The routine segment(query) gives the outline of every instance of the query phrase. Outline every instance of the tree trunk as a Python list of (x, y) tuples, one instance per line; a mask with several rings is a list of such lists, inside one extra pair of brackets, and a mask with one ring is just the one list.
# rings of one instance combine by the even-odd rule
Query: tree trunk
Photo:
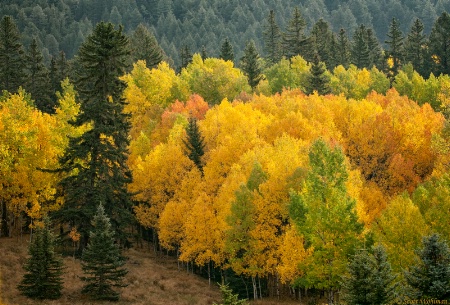
[(253, 294), (254, 300), (257, 300), (258, 298), (258, 292), (256, 280), (254, 276), (252, 276), (251, 280), (252, 278)]
[(7, 211), (6, 203), (2, 198), (2, 211), (1, 226), (0, 231), (1, 235), (0, 236), (9, 236), (8, 226), (8, 222)]
[(333, 305), (334, 303), (334, 291), (331, 289), (330, 288), (328, 295), (328, 303), (329, 305)]

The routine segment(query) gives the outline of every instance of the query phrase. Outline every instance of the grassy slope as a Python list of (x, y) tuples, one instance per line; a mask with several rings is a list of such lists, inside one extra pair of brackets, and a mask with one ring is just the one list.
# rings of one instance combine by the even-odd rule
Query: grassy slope
[[(129, 271), (125, 281), (128, 286), (122, 290), (122, 297), (120, 301), (112, 304), (135, 304), (156, 305), (211, 304), (220, 300), (220, 293), (217, 287), (208, 287), (208, 281), (194, 275), (178, 270), (175, 259), (164, 257), (157, 257), (152, 250), (147, 249), (139, 250), (132, 249), (123, 253), (129, 258), (126, 267)], [(69, 257), (64, 259), (66, 270), (64, 277), (64, 283), (63, 298), (53, 301), (34, 301), (21, 296), (16, 288), (22, 277), (24, 272), (22, 268), (27, 256), (27, 243), (25, 239), (21, 242), (14, 239), (0, 238), (0, 245), (0, 304), (4, 305), (49, 304), (67, 305), (88, 304), (110, 304), (106, 302), (93, 302), (81, 295), (80, 291), (83, 284), (79, 278), (82, 274), (79, 261)]]

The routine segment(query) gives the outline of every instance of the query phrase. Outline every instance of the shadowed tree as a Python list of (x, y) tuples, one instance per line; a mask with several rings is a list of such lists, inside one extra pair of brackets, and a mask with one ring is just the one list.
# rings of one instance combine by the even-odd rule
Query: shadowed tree
[(29, 246), (29, 256), (30, 256), (24, 266), (26, 273), (18, 287), (22, 294), (30, 298), (37, 299), (57, 299), (61, 297), (61, 291), (63, 287), (62, 272), (63, 274), (63, 264), (61, 259), (54, 253), (54, 238), (49, 228), (50, 224), (48, 219), (44, 219), (44, 227), (38, 227), (33, 237), (33, 240)]
[(87, 244), (89, 232), (92, 228), (91, 221), (99, 203), (103, 203), (106, 213), (110, 218), (116, 238), (127, 246), (127, 234), (124, 229), (132, 222), (131, 207), (131, 197), (127, 190), (127, 184), (131, 182), (131, 173), (126, 163), (128, 153), (130, 124), (128, 120), (129, 115), (123, 113), (124, 102), (123, 91), (126, 84), (118, 78), (126, 72), (129, 59), (128, 41), (121, 28), (115, 29), (113, 24), (101, 22), (95, 28), (93, 32), (82, 45), (79, 51), (75, 65), (75, 86), (79, 95), (80, 107), (80, 113), (72, 124), (76, 127), (90, 125), (89, 129), (82, 135), (76, 138), (70, 138), (68, 146), (64, 154), (60, 159), (61, 171), (68, 174), (59, 184), (65, 202), (59, 211), (55, 212), (55, 217), (64, 223), (68, 223), (75, 227), (80, 234), (80, 251)]
[(436, 21), (431, 32), (429, 40), (429, 49), (432, 60), (432, 71), (435, 75), (446, 74), (450, 74), (450, 15), (445, 11)]
[(256, 87), (262, 79), (262, 69), (259, 60), (260, 58), (255, 46), (254, 40), (252, 40), (247, 43), (244, 51), (244, 55), (241, 59), (241, 68), (244, 73), (248, 78), (248, 82), (252, 89), (255, 89)]
[(222, 60), (234, 62), (234, 54), (233, 47), (230, 42), (228, 38), (226, 38), (223, 43), (221, 47), (220, 52), (219, 58), (224, 59)]
[(288, 22), (285, 33), (283, 35), (283, 55), (290, 59), (292, 57), (298, 55), (304, 56), (307, 50), (308, 41), (304, 33), (306, 22), (302, 16), (298, 7), (295, 7), (291, 18)]
[(159, 45), (153, 33), (149, 31), (145, 25), (141, 23), (137, 27), (133, 33), (130, 38), (131, 52), (131, 57), (133, 62), (140, 60), (145, 60), (147, 68), (153, 68), (157, 66), (163, 59), (163, 51)]
[(396, 75), (397, 75), (402, 63), (404, 53), (403, 40), (404, 38), (402, 32), (401, 32), (399, 23), (397, 19), (393, 18), (390, 25), (388, 35), (387, 33), (388, 40), (385, 41), (388, 47), (385, 53), (386, 58), (388, 61), (388, 76), (391, 80), (391, 86), (393, 82)]
[(22, 44), (20, 42), (20, 36), (19, 31), (11, 16), (4, 16), (0, 23), (0, 90), (6, 90), (11, 93), (17, 92), (18, 88), (23, 85), (25, 77), (24, 66), (25, 68), (24, 57), (24, 52)]
[(265, 46), (265, 50), (267, 55), (267, 60), (272, 64), (277, 63), (281, 58), (281, 33), (275, 19), (275, 14), (273, 10), (270, 10), (268, 18), (267, 18), (263, 33)]
[(204, 154), (204, 149), (205, 147), (204, 140), (198, 127), (197, 121), (195, 117), (190, 117), (188, 126), (186, 128), (186, 140), (182, 140), (186, 148), (185, 153), (189, 158), (189, 159), (193, 161), (203, 176), (203, 163), (201, 159)]
[(327, 71), (324, 63), (320, 61), (320, 58), (318, 54), (316, 54), (313, 61), (311, 65), (310, 75), (307, 83), (305, 86), (305, 93), (311, 94), (315, 91), (320, 95), (330, 94), (331, 90), (329, 85), (330, 81), (330, 77), (326, 73)]
[(369, 68), (370, 62), (370, 54), (366, 38), (366, 28), (364, 25), (360, 25), (355, 31), (353, 38), (351, 49), (351, 63), (360, 69), (365, 68)]
[(425, 66), (424, 68), (426, 49), (426, 35), (423, 34), (424, 28), (423, 24), (420, 19), (416, 19), (409, 33), (405, 42), (405, 61), (411, 63), (416, 71), (420, 74), (424, 76), (425, 74)]

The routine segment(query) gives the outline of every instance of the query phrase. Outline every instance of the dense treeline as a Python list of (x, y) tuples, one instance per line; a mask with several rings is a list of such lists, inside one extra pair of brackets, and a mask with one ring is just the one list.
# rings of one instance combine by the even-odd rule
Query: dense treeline
[(153, 30), (160, 44), (166, 53), (178, 67), (180, 49), (184, 46), (188, 46), (192, 52), (200, 52), (204, 46), (207, 55), (217, 57), (222, 43), (227, 37), (235, 48), (237, 58), (241, 57), (247, 41), (253, 39), (258, 50), (263, 50), (263, 35), (266, 18), (270, 10), (274, 10), (274, 17), (281, 29), (286, 28), (295, 8), (298, 7), (306, 23), (306, 32), (309, 33), (320, 18), (329, 23), (331, 32), (338, 33), (342, 27), (350, 38), (361, 23), (374, 31), (375, 36), (382, 45), (387, 38), (388, 26), (394, 16), (398, 21), (402, 32), (407, 33), (417, 17), (424, 23), (424, 33), (429, 34), (436, 18), (444, 12), (450, 12), (450, 0), (409, 1), (395, 0), (347, 0), (333, 1), (329, 0), (287, 1), (248, 0), (240, 1), (217, 0), (213, 1), (131, 0), (98, 1), (82, 0), (51, 0), (29, 1), (5, 0), (0, 8), (0, 16), (12, 15), (17, 22), (20, 30), (23, 34), (23, 42), (26, 47), (36, 38), (38, 44), (43, 50), (45, 60), (49, 61), (51, 56), (56, 56), (60, 50), (64, 51), (68, 58), (72, 58), (95, 24), (102, 20), (124, 25), (127, 32), (131, 32), (142, 22)]

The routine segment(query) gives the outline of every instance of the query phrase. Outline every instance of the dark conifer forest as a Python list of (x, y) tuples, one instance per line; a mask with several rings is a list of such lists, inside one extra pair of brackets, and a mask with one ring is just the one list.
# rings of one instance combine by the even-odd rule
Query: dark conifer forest
[[(285, 31), (296, 7), (305, 21), (305, 33), (309, 35), (318, 21), (322, 19), (329, 24), (329, 30), (337, 34), (343, 28), (350, 39), (361, 24), (374, 31), (375, 37), (384, 46), (392, 18), (396, 18), (400, 29), (404, 34), (408, 33), (418, 17), (422, 21), (424, 34), (430, 34), (434, 21), (445, 11), (450, 12), (450, 0), (444, 0), (258, 0), (188, 0), (184, 1), (162, 0), (30, 0), (3, 0), (0, 9), (0, 15), (11, 15), (17, 22), (25, 46), (30, 45), (35, 37), (43, 51), (46, 62), (50, 61), (51, 56), (57, 56), (59, 51), (63, 50), (68, 58), (72, 58), (81, 44), (100, 20), (109, 21), (116, 24), (123, 24), (127, 33), (132, 33), (141, 22), (153, 32), (164, 51), (177, 67), (181, 65), (180, 50), (183, 46), (188, 46), (193, 53), (200, 53), (203, 46), (208, 56), (219, 57), (221, 45), (227, 37), (234, 48), (236, 58), (240, 58), (247, 42), (253, 39), (258, 50), (264, 50), (264, 29), (268, 22), (269, 12), (273, 9), (273, 19), (281, 30)], [(267, 50), (263, 55), (270, 55)]]

